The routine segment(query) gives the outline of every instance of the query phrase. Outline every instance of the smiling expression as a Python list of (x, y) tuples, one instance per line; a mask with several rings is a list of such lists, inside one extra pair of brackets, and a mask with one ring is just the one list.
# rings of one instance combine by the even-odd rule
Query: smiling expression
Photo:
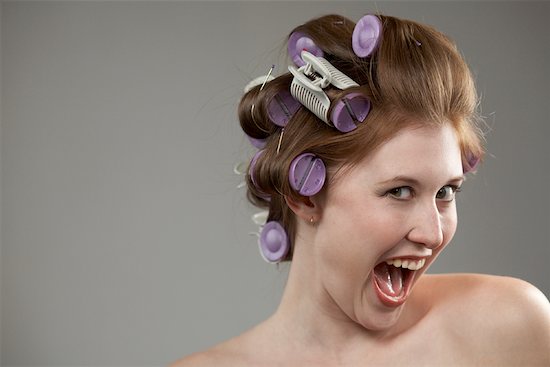
[[(382, 330), (395, 324), (414, 285), (454, 235), (457, 223), (456, 207), (454, 197), (463, 180), (463, 175), (460, 150), (454, 130), (448, 123), (438, 127), (429, 126), (405, 128), (354, 167), (332, 182), (320, 204), (320, 216), (315, 237), (314, 256), (326, 300), (356, 322), (370, 330)], [(399, 291), (393, 296), (387, 292), (393, 286)], [(385, 273), (388, 282), (380, 281)]]

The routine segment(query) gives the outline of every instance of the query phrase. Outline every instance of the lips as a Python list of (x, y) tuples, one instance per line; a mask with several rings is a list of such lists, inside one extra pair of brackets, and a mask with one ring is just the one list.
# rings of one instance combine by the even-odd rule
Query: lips
[(374, 288), (378, 297), (383, 304), (389, 307), (397, 307), (405, 302), (411, 290), (411, 286), (415, 277), (416, 270), (412, 270), (391, 264), (387, 262), (382, 262), (375, 267), (373, 273), (373, 282)]

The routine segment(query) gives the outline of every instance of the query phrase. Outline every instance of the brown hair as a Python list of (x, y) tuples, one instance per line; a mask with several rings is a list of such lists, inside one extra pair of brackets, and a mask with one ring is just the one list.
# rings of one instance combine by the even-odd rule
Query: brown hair
[[(450, 123), (457, 133), (465, 168), (472, 157), (481, 159), (484, 153), (476, 111), (477, 96), (470, 70), (454, 44), (450, 39), (432, 27), (411, 21), (380, 15), (382, 23), (382, 38), (378, 49), (371, 58), (361, 59), (354, 54), (351, 43), (355, 23), (344, 17), (336, 15), (328, 15), (310, 21), (292, 30), (307, 34), (324, 53), (324, 58), (345, 74), (357, 82), (361, 86), (341, 91), (335, 89), (326, 91), (333, 101), (343, 94), (359, 91), (370, 98), (373, 107), (365, 121), (350, 133), (342, 133), (324, 123), (305, 107), (301, 107), (287, 124), (278, 155), (277, 151), (281, 130), (268, 119), (267, 104), (279, 91), (290, 90), (292, 75), (287, 73), (267, 83), (262, 90), (257, 86), (244, 95), (239, 106), (239, 116), (241, 127), (248, 136), (260, 139), (267, 139), (264, 153), (258, 158), (253, 172), (255, 185), (247, 175), (248, 197), (253, 204), (263, 208), (269, 208), (268, 220), (278, 220), (286, 230), (291, 241), (295, 238), (295, 216), (285, 202), (285, 195), (299, 200), (299, 195), (290, 186), (288, 176), (291, 161), (301, 153), (310, 152), (321, 158), (327, 167), (328, 174), (325, 190), (331, 181), (330, 172), (343, 165), (353, 166), (403, 128), (417, 123), (438, 125)], [(292, 246), (285, 260), (292, 260)], [(266, 200), (266, 194), (270, 196), (270, 200)]]

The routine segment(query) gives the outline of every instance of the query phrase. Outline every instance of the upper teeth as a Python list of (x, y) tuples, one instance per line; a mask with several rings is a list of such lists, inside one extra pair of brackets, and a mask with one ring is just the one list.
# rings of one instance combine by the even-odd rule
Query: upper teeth
[(388, 265), (392, 265), (396, 267), (400, 267), (411, 270), (418, 270), (422, 268), (424, 266), (426, 259), (417, 260), (403, 259), (395, 259), (391, 260), (387, 260), (386, 262)]

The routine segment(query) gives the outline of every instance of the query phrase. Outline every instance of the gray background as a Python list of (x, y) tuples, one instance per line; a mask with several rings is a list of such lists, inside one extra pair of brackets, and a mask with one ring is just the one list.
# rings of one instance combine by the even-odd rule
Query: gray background
[(49, 2), (3, 1), (1, 10), (1, 361), (3, 366), (82, 365), (161, 365), (235, 335), (266, 318), (276, 309), (289, 266), (274, 267), (263, 262), (251, 233), (257, 229), (249, 219), (254, 210), (245, 202), (243, 190), (235, 188), (242, 179), (231, 172), (235, 162), (249, 158), (253, 152), (238, 127), (235, 108), (245, 84), (253, 77), (264, 74), (274, 62), (277, 74), (286, 70), (286, 63), (281, 55), (285, 37), (293, 27), (313, 17), (333, 11), (357, 19), (371, 10), (431, 23), (456, 40), (475, 74), (489, 128), (487, 160), (476, 177), (469, 179), (459, 199), (459, 229), (451, 245), (431, 268), (432, 273), (473, 272), (507, 275), (525, 279), (550, 295), (550, 240), (549, 149), (549, 3), (539, 2), (401, 2), (321, 3)]

